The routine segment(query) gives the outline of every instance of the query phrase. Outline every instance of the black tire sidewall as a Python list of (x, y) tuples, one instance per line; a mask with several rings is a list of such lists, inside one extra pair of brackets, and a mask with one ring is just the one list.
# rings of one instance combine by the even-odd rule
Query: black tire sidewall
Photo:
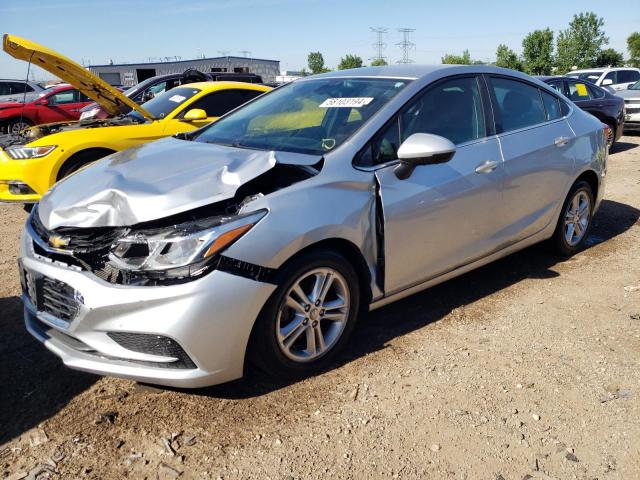
[[(594, 211), (594, 200), (592, 188), (586, 181), (578, 181), (572, 187), (563, 204), (553, 238), (553, 242), (555, 249), (560, 255), (568, 257), (576, 253), (582, 249), (590, 233)], [(590, 205), (589, 219), (586, 231), (581, 240), (576, 245), (572, 246), (566, 241), (564, 230), (564, 223), (568, 206), (579, 191), (584, 191), (587, 195), (589, 199)]]
[[(350, 262), (338, 253), (327, 250), (319, 250), (300, 255), (284, 266), (277, 274), (276, 281), (279, 285), (266, 303), (256, 321), (249, 344), (248, 356), (253, 365), (275, 378), (286, 379), (291, 379), (316, 373), (327, 367), (348, 341), (358, 318), (360, 302), (360, 288), (358, 276)], [(290, 287), (303, 274), (314, 269), (326, 267), (336, 270), (343, 276), (349, 289), (350, 299), (350, 310), (345, 327), (338, 342), (325, 354), (316, 360), (308, 362), (295, 362), (285, 356), (280, 349), (276, 336), (276, 320), (279, 307)]]

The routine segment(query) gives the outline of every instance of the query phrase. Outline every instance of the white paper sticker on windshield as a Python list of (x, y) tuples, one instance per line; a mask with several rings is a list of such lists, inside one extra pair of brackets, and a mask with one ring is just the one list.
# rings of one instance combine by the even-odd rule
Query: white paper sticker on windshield
[(371, 97), (347, 97), (343, 98), (330, 98), (326, 99), (323, 103), (318, 106), (321, 108), (359, 108), (368, 105), (375, 98)]
[(185, 100), (186, 97), (176, 94), (169, 98), (169, 101), (176, 102), (174, 103), (179, 103)]

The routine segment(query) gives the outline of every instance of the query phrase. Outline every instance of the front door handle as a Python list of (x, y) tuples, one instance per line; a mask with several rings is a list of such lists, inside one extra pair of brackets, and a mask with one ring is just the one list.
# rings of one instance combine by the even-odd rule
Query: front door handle
[(557, 138), (556, 138), (554, 142), (556, 146), (560, 147), (564, 146), (569, 142), (569, 138), (567, 137), (562, 136)]
[(489, 173), (496, 169), (498, 165), (498, 162), (494, 161), (485, 161), (485, 162), (476, 167), (475, 172), (480, 174), (483, 173)]

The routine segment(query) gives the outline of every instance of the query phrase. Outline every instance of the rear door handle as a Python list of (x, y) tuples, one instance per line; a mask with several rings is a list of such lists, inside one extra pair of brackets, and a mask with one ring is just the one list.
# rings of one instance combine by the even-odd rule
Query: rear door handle
[(498, 165), (498, 161), (485, 161), (485, 162), (481, 164), (476, 167), (475, 172), (480, 174), (483, 173), (489, 173), (496, 169)]
[(564, 146), (569, 142), (569, 138), (567, 137), (562, 136), (557, 138), (556, 138), (554, 142), (556, 146), (560, 147)]

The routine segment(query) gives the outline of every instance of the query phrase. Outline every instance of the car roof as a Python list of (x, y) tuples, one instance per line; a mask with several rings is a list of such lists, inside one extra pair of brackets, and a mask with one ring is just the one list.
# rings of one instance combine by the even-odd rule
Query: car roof
[(415, 80), (430, 76), (435, 73), (457, 74), (474, 73), (502, 74), (527, 79), (534, 78), (521, 72), (509, 69), (488, 65), (460, 65), (450, 64), (428, 65), (405, 64), (374, 67), (365, 67), (354, 69), (340, 70), (301, 78), (296, 82), (319, 78), (373, 77), (384, 78), (413, 79)]
[[(235, 88), (266, 91), (271, 90), (271, 87), (267, 87), (259, 84), (254, 84), (245, 82), (227, 81), (209, 81), (207, 82), (197, 82), (181, 85), (174, 88), (197, 88), (203, 91), (209, 91), (222, 90)], [(167, 91), (174, 90), (172, 89)]]

